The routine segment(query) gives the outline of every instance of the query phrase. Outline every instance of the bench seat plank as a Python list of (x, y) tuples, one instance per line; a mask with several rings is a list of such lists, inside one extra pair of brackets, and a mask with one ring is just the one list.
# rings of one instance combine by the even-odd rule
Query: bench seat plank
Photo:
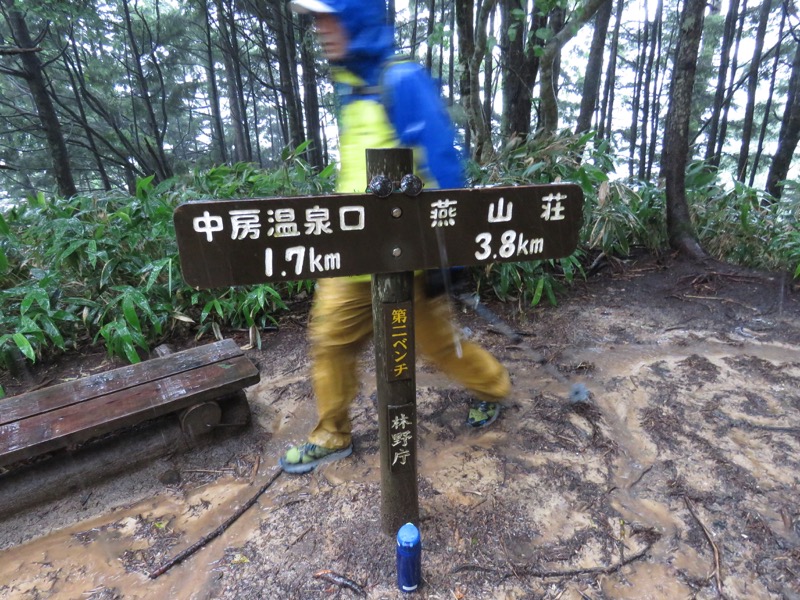
[(243, 356), (243, 352), (232, 339), (228, 339), (172, 354), (166, 357), (156, 358), (140, 363), (123, 367), (77, 380), (62, 383), (39, 390), (0, 400), (0, 426), (38, 414), (89, 401), (97, 397), (135, 387), (146, 381), (165, 378), (212, 363), (226, 360), (238, 356)]
[(79, 443), (111, 431), (183, 409), (199, 402), (216, 399), (259, 381), (259, 371), (248, 358), (241, 356), (206, 365), (192, 370), (176, 373), (171, 376), (114, 391), (85, 401), (64, 406), (56, 413), (51, 411), (35, 415), (0, 426), (0, 467), (75, 443)]

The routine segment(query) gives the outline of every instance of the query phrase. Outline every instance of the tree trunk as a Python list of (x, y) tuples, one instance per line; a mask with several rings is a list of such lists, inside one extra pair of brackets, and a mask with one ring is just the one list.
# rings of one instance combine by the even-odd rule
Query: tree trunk
[[(494, 73), (493, 54), (492, 49), (487, 43), (484, 55), (484, 92), (483, 109), (485, 121), (491, 133), (494, 97), (493, 89)], [(491, 15), (489, 23), (489, 30), (494, 32), (495, 18), (494, 11)]]
[(523, 0), (500, 0), (501, 24), (501, 75), (503, 82), (503, 102), (501, 124), (501, 140), (505, 145), (515, 136), (526, 137), (530, 128), (531, 94), (532, 85), (525, 73), (531, 67), (527, 64), (525, 51), (526, 29)]
[(719, 166), (721, 160), (723, 147), (726, 139), (728, 120), (728, 116), (734, 91), (736, 75), (738, 68), (739, 47), (744, 29), (745, 18), (747, 13), (745, 0), (740, 14), (735, 22), (735, 39), (732, 54), (732, 58), (729, 73), (729, 84), (726, 90), (725, 97), (723, 103), (719, 126), (719, 131), (716, 137), (716, 145), (715, 150), (712, 154), (712, 159), (711, 164), (715, 166)]
[(636, 70), (633, 85), (633, 92), (631, 101), (630, 120), (630, 126), (628, 134), (628, 174), (630, 178), (634, 178), (636, 149), (639, 139), (639, 112), (642, 99), (644, 95), (643, 88), (646, 54), (646, 49), (648, 45), (650, 27), (645, 14), (645, 21), (640, 26), (636, 36), (637, 52)]
[(249, 143), (245, 128), (245, 116), (242, 104), (240, 100), (242, 96), (238, 86), (235, 63), (239, 58), (235, 55), (231, 37), (233, 33), (229, 30), (227, 12), (222, 0), (214, 0), (217, 11), (218, 29), (221, 48), (226, 77), (228, 102), (231, 115), (231, 125), (233, 132), (233, 148), (230, 154), (233, 163), (250, 161), (250, 155), (248, 151)]
[(712, 106), (712, 114), (709, 120), (708, 136), (705, 154), (705, 160), (713, 164), (716, 158), (716, 165), (719, 159), (715, 155), (722, 108), (725, 100), (726, 84), (730, 62), (730, 55), (735, 36), (739, 0), (731, 0), (726, 17), (720, 52), (720, 62), (714, 99)]
[(749, 148), (752, 137), (755, 111), (755, 99), (759, 76), (759, 68), (761, 64), (764, 42), (771, 6), (771, 0), (762, 0), (759, 22), (756, 33), (754, 50), (748, 71), (747, 100), (743, 124), (742, 138), (737, 167), (737, 180), (745, 182), (749, 157)]
[[(77, 191), (72, 172), (69, 155), (60, 122), (46, 84), (43, 65), (36, 52), (24, 52), (19, 55), (23, 70), (15, 73), (26, 82), (35, 105), (38, 118), (46, 138), (52, 164), (52, 172), (61, 196), (66, 198), (76, 195)], [(2, 5), (5, 9), (5, 16), (18, 48), (31, 49), (36, 47), (28, 29), (24, 16), (17, 7), (14, 0), (2, 0)]]
[(663, 0), (658, 0), (655, 15), (650, 27), (650, 41), (644, 80), (644, 102), (642, 108), (642, 124), (638, 171), (638, 178), (643, 181), (647, 179), (648, 167), (649, 167), (647, 158), (649, 149), (648, 142), (648, 135), (651, 131), (654, 138), (657, 132), (655, 128), (649, 130), (651, 110), (655, 114), (654, 106), (657, 98), (656, 88), (657, 84), (657, 69), (654, 69), (661, 46), (661, 24), (663, 8)]
[(613, 6), (612, 0), (606, 0), (599, 9), (595, 17), (595, 26), (585, 73), (579, 114), (575, 131), (581, 133), (591, 129), (592, 121), (598, 101), (603, 67), (603, 58), (610, 19)]
[(417, 25), (419, 6), (419, 0), (410, 0), (412, 15), (412, 28), (410, 44), (410, 55), (413, 60), (416, 60), (417, 42)]
[(704, 258), (706, 254), (697, 241), (692, 224), (686, 196), (685, 178), (689, 149), (689, 124), (691, 115), (692, 95), (699, 48), (702, 32), (706, 0), (685, 0), (680, 19), (677, 47), (674, 62), (673, 74), (669, 97), (669, 106), (666, 119), (662, 159), (662, 170), (666, 185), (667, 217), (667, 228), (671, 247), (694, 258)]
[(537, 135), (552, 135), (558, 129), (558, 108), (557, 99), (560, 74), (560, 60), (561, 48), (564, 42), (559, 41), (558, 33), (564, 30), (564, 9), (557, 5), (552, 8), (548, 17), (548, 25), (554, 34), (550, 42), (545, 45), (540, 62), (540, 91), (539, 122), (537, 128)]
[(232, 2), (228, 11), (220, 17), (228, 20), (227, 29), (229, 33), (228, 42), (230, 46), (230, 57), (232, 65), (232, 74), (236, 83), (233, 90), (242, 120), (242, 128), (243, 148), (240, 159), (246, 162), (253, 162), (253, 153), (251, 141), (246, 98), (242, 72), (242, 56), (239, 45), (239, 34), (236, 19), (236, 5)]
[(473, 8), (471, 0), (456, 0), (456, 19), (459, 41), (459, 61), (462, 67), (461, 90), (462, 102), (467, 115), (469, 129), (474, 137), (473, 157), (479, 162), (486, 162), (493, 154), (490, 126), (486, 121), (480, 99), (480, 66), (484, 59), (487, 40), (487, 24), (490, 15), (493, 11), (497, 0), (484, 0), (479, 10), (477, 22), (473, 27)]
[(208, 80), (208, 88), (211, 116), (211, 138), (212, 156), (215, 163), (226, 164), (228, 160), (224, 129), (220, 105), (220, 97), (214, 58), (211, 23), (208, 9), (207, 0), (199, 0), (198, 4), (203, 15), (206, 50), (205, 57), (205, 68)]
[(312, 167), (319, 171), (323, 168), (319, 102), (318, 96), (316, 70), (313, 51), (311, 45), (313, 40), (311, 28), (311, 18), (307, 16), (301, 16), (299, 22), (301, 63), (303, 68), (304, 108), (307, 134), (305, 138), (311, 141), (308, 151), (308, 160)]
[[(138, 89), (138, 94), (145, 112), (145, 123), (147, 127), (144, 143), (145, 148), (152, 159), (149, 166), (153, 171), (157, 180), (162, 181), (173, 176), (172, 168), (164, 150), (164, 132), (166, 128), (166, 122), (162, 112), (162, 122), (160, 123), (157, 116), (150, 87), (142, 61), (143, 52), (140, 48), (138, 39), (134, 30), (129, 0), (123, 0), (122, 5), (125, 17), (125, 24), (131, 56), (131, 64), (136, 85), (134, 89)], [(152, 68), (157, 69), (157, 63), (154, 55)]]
[(800, 44), (797, 44), (792, 64), (787, 100), (782, 119), (778, 142), (778, 147), (772, 160), (768, 174), (766, 188), (769, 193), (778, 200), (781, 196), (781, 182), (786, 179), (800, 138)]
[[(259, 90), (256, 77), (249, 77), (247, 81), (248, 97), (243, 99), (243, 105), (246, 109), (248, 105), (252, 105), (252, 131), (249, 124), (247, 128), (248, 141), (251, 155), (251, 160), (253, 160), (260, 166), (264, 165), (260, 141), (261, 137), (261, 122), (257, 91)], [(253, 58), (250, 52), (246, 51), (244, 56), (248, 73), (253, 74), (255, 71), (253, 64)], [(253, 145), (251, 141), (251, 136), (255, 141), (255, 154), (253, 154)], [(240, 78), (240, 86), (244, 85)], [(241, 66), (239, 69), (241, 76)]]
[(289, 129), (287, 114), (283, 97), (280, 91), (280, 87), (277, 83), (275, 77), (274, 68), (271, 61), (267, 61), (267, 68), (270, 84), (273, 91), (273, 100), (275, 107), (276, 115), (281, 131), (281, 142), (284, 146), (290, 144)]
[(784, 27), (786, 23), (786, 12), (781, 10), (781, 19), (778, 34), (778, 41), (775, 47), (774, 58), (770, 77), (769, 90), (761, 124), (757, 146), (752, 168), (750, 170), (750, 175), (748, 183), (750, 187), (754, 186), (755, 177), (758, 172), (763, 151), (768, 128), (772, 115), (772, 104), (776, 85), (776, 81), (781, 62), (781, 52), (783, 39)]
[(432, 72), (433, 64), (433, 46), (432, 41), (434, 30), (434, 25), (435, 21), (434, 17), (435, 11), (435, 0), (429, 0), (428, 5), (428, 15), (426, 45), (426, 52), (425, 67), (428, 72)]
[(69, 43), (72, 54), (64, 53), (64, 61), (65, 71), (70, 81), (78, 114), (78, 121), (85, 133), (88, 146), (96, 165), (104, 190), (111, 191), (112, 187), (111, 181), (106, 170), (102, 154), (97, 146), (95, 133), (90, 125), (82, 95), (82, 90), (85, 86), (85, 78), (77, 43), (71, 31), (69, 37)]
[[(694, 129), (694, 123), (698, 123), (698, 128), (712, 105), (713, 99), (714, 78), (718, 70), (715, 61), (724, 32), (720, 28), (722, 0), (709, 0), (704, 19), (704, 30), (699, 53), (691, 123)], [(707, 122), (703, 127), (707, 127)]]
[(598, 134), (601, 139), (605, 139), (610, 136), (612, 131), (613, 113), (615, 94), (616, 72), (621, 24), (621, 17), (623, 10), (625, 0), (618, 0), (616, 10), (616, 14), (614, 30), (612, 35), (611, 46), (600, 113), (600, 122)]
[(473, 122), (474, 118), (471, 114), (473, 102), (472, 97), (472, 87), (470, 79), (471, 71), (469, 62), (474, 50), (473, 2), (469, 0), (454, 0), (455, 21), (458, 38), (458, 58), (461, 70), (459, 81), (460, 100), (465, 113), (465, 144), (467, 153), (472, 155), (472, 133), (474, 129)]
[(272, 25), (275, 32), (278, 53), (279, 75), (281, 91), (286, 108), (288, 122), (290, 142), (293, 147), (301, 145), (303, 141), (302, 110), (299, 97), (299, 84), (296, 66), (296, 47), (293, 34), (292, 24), (292, 14), (284, 2), (277, 2), (272, 9)]
[(585, 2), (572, 13), (568, 27), (563, 27), (563, 21), (554, 23), (555, 34), (546, 43), (541, 57), (540, 68), (540, 122), (538, 128), (538, 133), (545, 136), (554, 134), (558, 127), (557, 86), (560, 67), (560, 50), (566, 42), (573, 38), (582, 27), (596, 14), (600, 7), (606, 0), (585, 0)]
[(97, 141), (106, 148), (105, 159), (112, 162), (122, 170), (127, 181), (133, 184), (135, 189), (135, 176), (145, 176), (143, 169), (147, 166), (149, 161), (138, 144), (136, 137), (120, 125), (119, 115), (109, 109), (103, 99), (95, 96), (85, 84), (85, 80), (79, 76), (77, 81), (83, 101), (95, 113), (114, 135), (119, 145), (115, 145), (109, 133), (101, 133), (96, 124), (92, 127), (98, 132)]
[[(653, 98), (651, 114), (651, 123), (650, 130), (653, 134), (650, 142), (647, 161), (647, 167), (644, 179), (651, 182), (653, 168), (656, 161), (657, 148), (661, 141), (656, 133), (660, 131), (660, 118), (662, 101), (664, 90), (664, 70), (660, 58), (659, 58), (655, 66), (656, 71), (655, 75), (657, 80), (654, 84)], [(659, 19), (661, 26), (657, 34), (660, 41), (657, 51), (657, 58), (661, 55), (662, 51), (661, 42), (663, 35), (661, 27), (663, 27), (663, 17)]]
[[(455, 86), (455, 44), (451, 42), (449, 46), (448, 79), (448, 87), (449, 91), (448, 106), (452, 106), (454, 102)], [(451, 37), (455, 35), (456, 29), (454, 0), (450, 0), (449, 29)], [(443, 21), (446, 7), (443, 1), (442, 9)], [(470, 146), (468, 137), (465, 145), (468, 151)], [(441, 65), (443, 58), (443, 54), (440, 58), (440, 74), (441, 72)], [(466, 127), (467, 137), (470, 129)]]

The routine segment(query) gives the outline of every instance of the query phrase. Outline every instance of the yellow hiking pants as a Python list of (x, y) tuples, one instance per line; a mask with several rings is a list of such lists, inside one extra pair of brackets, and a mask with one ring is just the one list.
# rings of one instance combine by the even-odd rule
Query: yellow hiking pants
[[(351, 444), (351, 425), (348, 412), (350, 406), (358, 391), (357, 362), (360, 351), (373, 333), (371, 282), (340, 278), (319, 280), (312, 309), (309, 330), (312, 365), (312, 383), (317, 403), (318, 423), (309, 436), (307, 441), (328, 448), (344, 448)], [(510, 392), (510, 380), (507, 370), (488, 352), (477, 345), (466, 340), (461, 340), (462, 356), (457, 357), (454, 336), (461, 333), (451, 322), (447, 296), (428, 298), (424, 292), (423, 277), (417, 276), (414, 281), (415, 335), (417, 352), (450, 377), (474, 394), (476, 398), (496, 402), (502, 400)]]

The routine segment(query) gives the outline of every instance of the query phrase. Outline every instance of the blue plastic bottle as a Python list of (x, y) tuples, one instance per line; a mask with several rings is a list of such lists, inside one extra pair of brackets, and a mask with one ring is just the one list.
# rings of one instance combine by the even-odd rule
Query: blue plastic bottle
[(398, 529), (397, 538), (397, 573), (398, 587), (402, 592), (411, 593), (416, 591), (421, 581), (421, 539), (419, 529), (413, 523), (407, 523)]

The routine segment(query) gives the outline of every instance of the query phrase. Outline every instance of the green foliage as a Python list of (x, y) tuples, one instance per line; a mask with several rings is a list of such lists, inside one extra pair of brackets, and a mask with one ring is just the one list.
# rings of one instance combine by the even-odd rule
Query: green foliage
[[(558, 292), (578, 274), (583, 274), (580, 258), (602, 253), (608, 256), (625, 257), (636, 247), (643, 247), (654, 253), (669, 247), (666, 223), (666, 198), (664, 190), (649, 182), (632, 182), (609, 178), (607, 174), (614, 172), (613, 151), (606, 141), (595, 144), (592, 133), (579, 136), (563, 134), (544, 139), (533, 138), (520, 145), (505, 149), (495, 162), (482, 166), (471, 165), (471, 176), (477, 185), (519, 185), (564, 181), (578, 183), (584, 192), (584, 223), (579, 250), (567, 259), (516, 264), (490, 265), (481, 272), (478, 281), (502, 299), (518, 298), (521, 304), (536, 305), (543, 297), (554, 304)], [(700, 244), (715, 258), (751, 267), (789, 272), (800, 278), (800, 198), (796, 183), (786, 182), (782, 199), (777, 203), (765, 193), (736, 181), (724, 181), (717, 170), (698, 160), (688, 167), (686, 175), (687, 197)]]
[(665, 248), (668, 242), (665, 217), (666, 213), (664, 192), (649, 184), (640, 184), (635, 187), (620, 181), (608, 181), (600, 184), (596, 196), (586, 196), (585, 220), (593, 224), (585, 241), (589, 248), (596, 249), (609, 256), (627, 256), (633, 246), (642, 246), (654, 253)]
[(287, 148), (282, 151), (282, 166), (274, 171), (266, 171), (248, 163), (238, 163), (231, 166), (224, 165), (201, 171), (194, 172), (189, 183), (190, 189), (204, 197), (223, 199), (239, 197), (269, 197), (295, 195), (310, 195), (323, 193), (332, 189), (332, 177), (335, 165), (330, 165), (319, 174), (315, 176), (311, 167), (302, 159), (302, 155), (310, 142), (306, 141), (294, 150)]
[(555, 305), (558, 293), (578, 275), (583, 275), (582, 258), (592, 251), (613, 255), (627, 255), (632, 245), (643, 245), (656, 249), (666, 238), (663, 222), (663, 197), (647, 186), (637, 190), (618, 181), (611, 181), (607, 174), (613, 171), (613, 154), (606, 141), (594, 146), (594, 134), (573, 135), (566, 133), (547, 138), (531, 137), (521, 144), (506, 148), (495, 161), (482, 166), (470, 165), (470, 176), (476, 185), (516, 185), (570, 182), (580, 185), (584, 194), (584, 221), (579, 248), (572, 256), (561, 259), (520, 263), (490, 264), (481, 271), (479, 283), (489, 288), (501, 299), (516, 297), (521, 304), (536, 305), (544, 298)]
[[(119, 194), (85, 195), (67, 199), (51, 199), (38, 192), (0, 216), (0, 365), (7, 366), (19, 358), (32, 361), (46, 355), (102, 343), (110, 354), (136, 363), (155, 344), (172, 335), (221, 336), (222, 327), (249, 331), (252, 344), (260, 344), (259, 329), (270, 325), (292, 295), (313, 289), (310, 281), (197, 291), (182, 282), (172, 219), (175, 206), (192, 199), (299, 195), (331, 191), (332, 167), (315, 176), (302, 158), (303, 147), (283, 152), (283, 164), (275, 171), (264, 171), (244, 163), (185, 174), (155, 186), (152, 176), (138, 180), (134, 197)], [(534, 137), (507, 148), (491, 164), (469, 166), (473, 185), (510, 185), (573, 182), (581, 186), (585, 199), (584, 219), (578, 251), (563, 259), (487, 265), (476, 271), (479, 285), (504, 300), (515, 300), (522, 306), (537, 305), (544, 299), (555, 305), (559, 293), (584, 272), (583, 261), (598, 255), (627, 256), (636, 245), (656, 252), (667, 247), (665, 193), (650, 183), (629, 184), (612, 178), (614, 153), (606, 142), (597, 143), (592, 134), (563, 134), (544, 139)], [(687, 169), (687, 195), (699, 241), (715, 257), (753, 267), (788, 271), (800, 277), (800, 199), (796, 182), (786, 182), (784, 198), (779, 202), (738, 182), (722, 182), (717, 171), (698, 161)]]
[(151, 346), (172, 335), (219, 333), (222, 327), (249, 329), (253, 340), (258, 343), (257, 329), (274, 322), (277, 312), (286, 308), (284, 298), (311, 288), (308, 282), (196, 291), (182, 282), (172, 217), (175, 207), (184, 200), (213, 197), (256, 197), (304, 194), (330, 190), (330, 173), (314, 175), (300, 156), (302, 148), (286, 152), (283, 166), (275, 172), (265, 172), (246, 164), (224, 167), (164, 182), (155, 188), (152, 177), (138, 180), (134, 197), (116, 194), (47, 199), (42, 193), (0, 215), (0, 365), (8, 367), (16, 354), (31, 361), (56, 352), (103, 343), (109, 353), (137, 363)]
[[(504, 150), (495, 162), (482, 166), (471, 165), (470, 174), (475, 183), (485, 185), (508, 185), (539, 184), (561, 181), (579, 183), (584, 193), (584, 220), (578, 252), (567, 259), (516, 264), (489, 265), (479, 274), (479, 282), (490, 289), (501, 299), (518, 298), (521, 304), (535, 305), (544, 297), (554, 304), (559, 290), (583, 270), (579, 258), (601, 253), (610, 256), (628, 256), (634, 247), (644, 247), (654, 253), (668, 248), (665, 192), (651, 183), (610, 179), (607, 174), (614, 172), (613, 151), (607, 142), (595, 143), (592, 132), (581, 136), (562, 134), (547, 138), (532, 138), (519, 145)], [(797, 183), (785, 182), (783, 198), (777, 202), (762, 191), (747, 186), (737, 181), (724, 181), (717, 170), (698, 160), (688, 167), (686, 175), (687, 196), (699, 242), (715, 258), (751, 267), (789, 272), (800, 278), (800, 196)]]
[(728, 183), (722, 181), (718, 171), (701, 161), (697, 161), (688, 166), (686, 178), (687, 200), (690, 206), (698, 238), (702, 246), (715, 258), (754, 268), (792, 272), (796, 278), (800, 273), (800, 231), (797, 226), (800, 216), (800, 197), (796, 194), (786, 194), (779, 202), (763, 192), (735, 180)]

